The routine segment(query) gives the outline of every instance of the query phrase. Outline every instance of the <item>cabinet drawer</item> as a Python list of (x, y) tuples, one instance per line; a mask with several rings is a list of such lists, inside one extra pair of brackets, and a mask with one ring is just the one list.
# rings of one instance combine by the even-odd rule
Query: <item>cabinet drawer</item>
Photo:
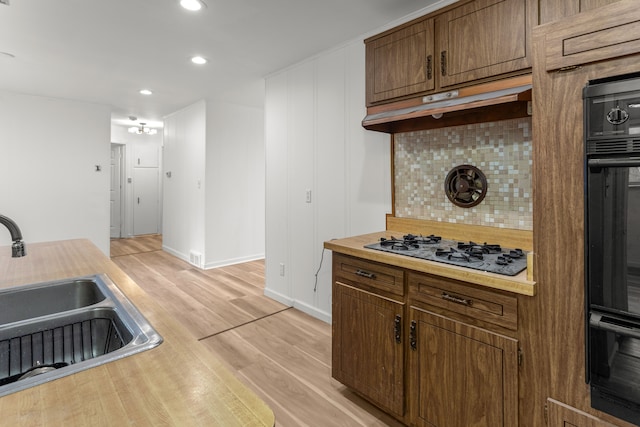
[(513, 330), (517, 330), (517, 297), (505, 294), (476, 288), (463, 283), (422, 274), (409, 273), (409, 302), (417, 301), (452, 312), (457, 313), (485, 322)]
[(400, 296), (404, 296), (404, 274), (402, 269), (395, 268), (361, 259), (334, 253), (333, 262), (333, 268), (335, 279), (339, 279), (353, 285), (359, 285), (384, 291)]

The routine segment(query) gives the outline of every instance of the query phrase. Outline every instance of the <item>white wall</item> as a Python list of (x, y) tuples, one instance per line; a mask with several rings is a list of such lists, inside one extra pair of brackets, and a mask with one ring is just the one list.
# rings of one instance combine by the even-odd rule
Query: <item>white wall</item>
[[(265, 121), (266, 159), (266, 295), (327, 321), (331, 318), (331, 253), (326, 251), (316, 282), (315, 275), (323, 255), (323, 242), (331, 239), (384, 230), (386, 213), (391, 212), (390, 163), (390, 139), (388, 135), (364, 130), (360, 122), (365, 115), (364, 58), (364, 45), (361, 39), (269, 76), (266, 81)], [(306, 190), (311, 190), (311, 203), (306, 202)], [(285, 276), (280, 275), (283, 263)]]
[(250, 107), (224, 102), (207, 101), (206, 192), (206, 245), (205, 268), (209, 268), (263, 258), (265, 241), (264, 200), (265, 196), (264, 177), (265, 172), (264, 149), (264, 110), (260, 108)]
[(191, 261), (190, 252), (196, 252), (202, 257), (198, 267), (210, 268), (237, 263), (264, 257), (264, 169), (264, 113), (262, 108), (249, 107), (226, 102), (203, 100), (165, 118), (164, 147), (164, 172), (171, 172), (172, 178), (164, 177), (163, 247), (169, 252), (187, 261)]
[[(204, 255), (205, 249), (205, 182), (206, 152), (206, 106), (204, 101), (200, 101), (164, 118), (163, 189), (163, 248), (168, 252), (182, 259), (189, 260), (191, 251)], [(171, 177), (166, 176), (170, 171)]]
[[(11, 93), (0, 91), (0, 184), (0, 212), (16, 221), (21, 229), (28, 248), (28, 243), (79, 238), (88, 238), (105, 254), (109, 255), (109, 193), (110, 149), (110, 110), (108, 106), (58, 99)], [(0, 226), (0, 245), (10, 245), (9, 233)], [(96, 172), (96, 165), (101, 166), (101, 171)]]

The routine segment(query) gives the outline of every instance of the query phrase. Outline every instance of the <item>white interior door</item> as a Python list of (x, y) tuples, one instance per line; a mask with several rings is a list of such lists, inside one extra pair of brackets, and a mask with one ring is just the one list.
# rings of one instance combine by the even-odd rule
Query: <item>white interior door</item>
[(110, 238), (118, 238), (122, 237), (122, 189), (123, 153), (122, 145), (116, 144), (111, 144), (110, 178)]
[(133, 234), (136, 235), (159, 233), (159, 168), (134, 168), (133, 177), (134, 196), (133, 201)]

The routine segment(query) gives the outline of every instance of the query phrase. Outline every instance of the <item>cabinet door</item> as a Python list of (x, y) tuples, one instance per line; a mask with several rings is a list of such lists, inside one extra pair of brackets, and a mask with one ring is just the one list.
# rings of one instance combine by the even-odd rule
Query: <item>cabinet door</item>
[(409, 312), (410, 328), (410, 367), (408, 372), (410, 380), (408, 392), (412, 423), (417, 426), (432, 427), (458, 427), (462, 426), (487, 427), (505, 426), (514, 427), (518, 425), (518, 346), (516, 340), (437, 315), (411, 306)]
[[(404, 304), (337, 282), (334, 284), (332, 310), (333, 333), (332, 340), (332, 374), (334, 378), (357, 391), (382, 408), (400, 417), (404, 416), (404, 354), (401, 336), (401, 326)], [(400, 339), (396, 340), (396, 334), (400, 334)], [(397, 316), (400, 324), (395, 320)]]
[(566, 0), (562, 1), (554, 0), (539, 0), (540, 18), (540, 24), (543, 24), (554, 21), (561, 18), (605, 6), (620, 0)]
[(530, 32), (529, 25), (531, 10), (528, 10), (528, 0), (475, 0), (436, 17), (437, 52), (439, 56), (440, 86), (442, 87), (529, 68), (531, 64), (528, 56)]
[(433, 51), (434, 41), (434, 19), (426, 19), (383, 36), (366, 42), (366, 91), (367, 105), (378, 102), (434, 89), (434, 69), (435, 59)]
[(599, 419), (591, 415), (552, 399), (547, 399), (548, 421), (548, 427), (615, 427), (614, 425)]
[(615, 59), (630, 55), (636, 55), (640, 50), (640, 40), (637, 32), (640, 27), (640, 15), (637, 2), (619, 1), (604, 7), (583, 12), (548, 24), (537, 33), (544, 39), (545, 53), (544, 59), (540, 65), (548, 71), (551, 71)]

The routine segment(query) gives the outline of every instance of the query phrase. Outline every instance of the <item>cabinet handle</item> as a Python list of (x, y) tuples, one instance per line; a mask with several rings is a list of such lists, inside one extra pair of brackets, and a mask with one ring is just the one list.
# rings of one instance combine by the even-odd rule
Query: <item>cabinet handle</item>
[(441, 52), (440, 63), (441, 61), (441, 72), (442, 76), (446, 76), (447, 74), (447, 52), (446, 50)]
[(355, 273), (356, 275), (370, 279), (376, 279), (376, 275), (373, 273), (368, 272), (363, 270), (358, 269)]
[(401, 343), (402, 326), (401, 325), (401, 318), (400, 314), (395, 316), (394, 325), (394, 329), (395, 339), (396, 343)]
[(427, 70), (427, 79), (430, 80), (431, 80), (433, 76), (432, 69), (432, 55), (428, 55), (427, 58), (427, 64), (426, 62)]
[(413, 351), (417, 350), (417, 344), (416, 329), (417, 325), (415, 320), (412, 320), (410, 326), (410, 333), (409, 337), (410, 341), (410, 346)]
[(442, 292), (441, 297), (442, 299), (470, 307), (473, 303), (474, 302), (470, 299), (463, 298), (458, 296), (451, 295), (446, 292)]

